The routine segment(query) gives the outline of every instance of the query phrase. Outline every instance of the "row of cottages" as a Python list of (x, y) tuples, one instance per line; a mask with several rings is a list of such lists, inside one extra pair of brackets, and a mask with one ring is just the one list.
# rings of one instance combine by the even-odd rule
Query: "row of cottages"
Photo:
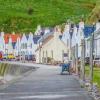
[(82, 41), (80, 40), (84, 39), (85, 41), (85, 56), (88, 57), (90, 56), (90, 39), (89, 39), (93, 32), (95, 34), (99, 33), (98, 34), (94, 39), (94, 54), (95, 58), (100, 58), (100, 22), (97, 22), (94, 28), (94, 26), (85, 26), (83, 21), (82, 21), (78, 24), (80, 25), (72, 25), (69, 23), (66, 24), (65, 27), (62, 37), (62, 40), (66, 45), (68, 49), (68, 51), (71, 51), (67, 54), (69, 54), (69, 58), (72, 58), (70, 57), (71, 55), (70, 53), (76, 57), (78, 56), (79, 59), (81, 56), (82, 45), (81, 44)]
[(1, 32), (0, 35), (0, 52), (2, 52), (4, 54), (13, 54), (15, 50), (14, 49), (16, 42), (16, 41), (19, 36), (18, 34), (15, 35), (14, 33), (10, 34), (6, 34), (3, 32)]
[[(88, 39), (92, 34), (94, 32), (98, 31), (98, 30), (100, 27), (100, 22), (96, 23), (96, 27), (90, 26), (85, 26), (83, 21), (80, 21), (78, 25), (71, 25), (70, 23), (66, 23), (65, 27), (63, 32), (61, 32), (61, 30), (59, 26), (58, 26), (53, 29), (50, 29), (48, 28), (44, 30), (46, 31), (42, 33), (44, 33), (42, 37), (40, 38), (38, 42), (39, 42), (38, 49), (37, 47), (36, 54), (36, 59), (37, 63), (43, 63), (56, 62), (54, 61), (59, 62), (63, 62), (65, 59), (66, 58), (70, 60), (73, 58), (72, 56), (76, 57), (76, 55), (79, 59), (81, 56), (81, 49), (82, 51), (81, 40), (84, 39), (85, 39), (85, 46), (86, 50), (85, 54), (87, 58), (88, 57), (90, 56), (90, 41)], [(95, 38), (99, 38), (96, 42), (96, 44), (94, 44), (94, 51), (96, 51), (96, 54), (94, 54), (100, 56), (100, 45), (99, 47), (100, 41), (100, 35), (99, 35)], [(40, 27), (38, 27), (39, 31), (41, 31)]]
[(75, 47), (77, 43), (78, 47), (78, 51), (77, 49), (78, 53), (78, 57), (82, 56), (81, 55), (81, 45), (80, 47), (81, 43), (81, 39), (85, 38), (84, 37), (83, 34), (84, 34), (83, 30), (84, 26), (84, 23), (82, 22), (80, 22), (79, 25), (71, 25), (70, 23), (66, 23), (62, 37), (62, 39), (61, 39), (66, 45), (68, 49), (68, 52), (67, 52), (69, 56), (70, 61), (72, 57), (73, 54), (74, 56), (75, 55), (76, 57), (76, 55), (75, 52), (74, 53), (74, 54), (73, 53), (73, 52), (71, 51), (75, 51), (75, 50), (76, 48)]
[(62, 62), (64, 59), (63, 55), (67, 53), (68, 50), (66, 45), (61, 41), (61, 37), (62, 33), (60, 28), (61, 27), (57, 26), (54, 28), (48, 29), (48, 28), (45, 30), (44, 35), (40, 38), (38, 42), (39, 42), (38, 49), (37, 47), (36, 54), (36, 62), (39, 63), (51, 63), (58, 62)]
[(25, 59), (31, 59), (34, 54), (34, 58), (36, 54), (36, 52), (35, 51), (37, 47), (38, 39), (42, 36), (38, 35), (34, 35), (34, 37), (32, 33), (28, 34), (30, 35), (25, 35), (24, 33), (21, 39), (17, 44), (16, 46), (17, 50), (17, 56), (19, 51), (20, 56), (21, 55), (25, 55), (23, 56), (27, 58)]
[(26, 35), (24, 34), (22, 35), (13, 33), (11, 34), (6, 34), (3, 32), (1, 32), (0, 35), (0, 52), (1, 52), (5, 55), (13, 54), (13, 55), (17, 57), (17, 56), (22, 55), (20, 56), (24, 56), (24, 58), (27, 56), (32, 57), (32, 55), (35, 55), (35, 51), (37, 47), (37, 43), (38, 39), (42, 36), (38, 35), (34, 35), (33, 37), (33, 33), (30, 32), (30, 33)]

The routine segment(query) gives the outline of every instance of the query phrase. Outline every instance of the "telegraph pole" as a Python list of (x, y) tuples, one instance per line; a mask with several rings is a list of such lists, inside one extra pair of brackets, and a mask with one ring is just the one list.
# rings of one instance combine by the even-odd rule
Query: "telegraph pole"
[(41, 45), (39, 41), (39, 63), (41, 63)]
[(90, 82), (91, 88), (90, 86), (92, 92), (93, 86), (93, 58), (94, 46), (94, 23), (93, 25), (93, 33), (90, 40)]
[(77, 43), (75, 47), (76, 55), (76, 74), (79, 75), (79, 71), (78, 68), (79, 70), (78, 59), (78, 45)]
[(82, 39), (81, 44), (82, 48), (81, 53), (81, 66), (82, 76), (81, 77), (84, 85), (85, 77), (85, 41), (86, 40)]

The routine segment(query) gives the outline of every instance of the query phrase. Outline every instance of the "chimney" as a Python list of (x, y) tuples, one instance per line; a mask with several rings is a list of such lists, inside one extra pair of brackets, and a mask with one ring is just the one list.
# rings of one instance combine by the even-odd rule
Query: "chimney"
[(35, 35), (40, 35), (41, 33), (41, 28), (42, 30), (41, 25), (38, 25), (36, 31), (35, 30)]
[(96, 24), (96, 32), (99, 28), (100, 30), (100, 20), (98, 20), (98, 22)]
[(84, 22), (82, 18), (81, 21), (79, 23), (79, 29), (84, 29)]
[(76, 25), (74, 25), (73, 32), (75, 34), (77, 34), (78, 31)]
[(12, 35), (15, 35), (15, 32), (12, 32)]
[(70, 24), (68, 23), (66, 23), (64, 30), (64, 32), (69, 32), (70, 30)]
[(4, 37), (4, 32), (1, 32), (1, 36)]
[(44, 31), (45, 34), (50, 33), (50, 29), (49, 28), (45, 28), (45, 33)]

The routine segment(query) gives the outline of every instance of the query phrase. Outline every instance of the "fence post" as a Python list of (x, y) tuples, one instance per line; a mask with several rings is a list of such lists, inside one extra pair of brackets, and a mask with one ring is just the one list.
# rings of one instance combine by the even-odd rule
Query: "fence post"
[(76, 55), (76, 74), (78, 75), (79, 74), (78, 65), (79, 67), (78, 62), (78, 44), (76, 44), (76, 49), (75, 47)]
[(94, 40), (94, 34), (93, 34), (90, 41), (90, 83), (91, 87), (90, 88), (92, 92), (93, 86), (93, 54), (94, 46), (93, 48)]
[(72, 64), (73, 70), (76, 74), (76, 68), (75, 55), (75, 45), (72, 49)]
[(81, 77), (84, 85), (85, 79), (85, 40), (83, 38), (81, 41), (81, 47), (82, 45), (81, 52), (81, 68), (82, 74)]
[(39, 63), (41, 63), (41, 46), (39, 44)]

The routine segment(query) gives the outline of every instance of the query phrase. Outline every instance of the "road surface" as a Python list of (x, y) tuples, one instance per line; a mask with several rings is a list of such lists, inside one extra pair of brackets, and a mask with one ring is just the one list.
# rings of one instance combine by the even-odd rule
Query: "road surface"
[[(71, 75), (60, 75), (61, 68), (56, 66), (42, 65), (34, 65), (39, 67), (36, 71), (32, 71), (31, 73), (26, 76), (25, 76), (18, 81), (14, 83), (5, 89), (4, 90), (0, 90), (0, 100), (94, 100), (94, 99), (90, 97), (86, 91), (82, 88), (81, 87), (78, 80), (75, 76)], [(31, 67), (33, 64), (30, 64)]]

